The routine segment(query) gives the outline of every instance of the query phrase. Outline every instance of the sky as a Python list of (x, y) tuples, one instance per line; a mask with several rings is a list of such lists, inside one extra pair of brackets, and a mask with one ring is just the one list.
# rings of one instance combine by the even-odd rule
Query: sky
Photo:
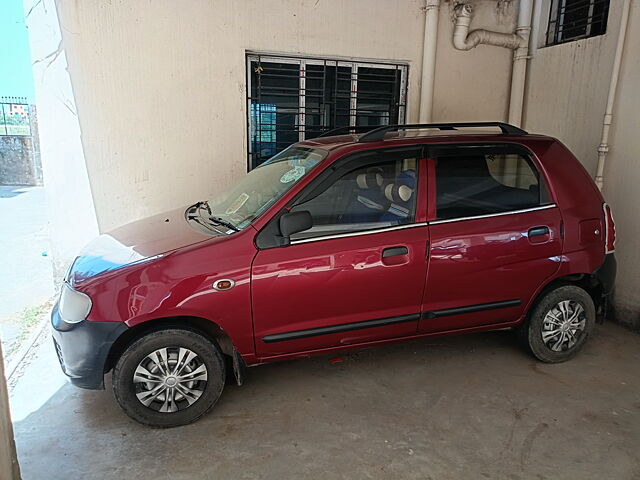
[(34, 91), (27, 29), (24, 19), (23, 0), (0, 0), (0, 96), (16, 96), (27, 97), (29, 102), (34, 102)]

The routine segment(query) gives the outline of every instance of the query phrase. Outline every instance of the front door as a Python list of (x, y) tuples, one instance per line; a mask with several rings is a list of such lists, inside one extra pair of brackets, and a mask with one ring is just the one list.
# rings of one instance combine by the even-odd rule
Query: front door
[(423, 302), (423, 313), (419, 329), (423, 332), (445, 331), (512, 322), (520, 317), (532, 296), (541, 285), (559, 269), (562, 251), (561, 216), (559, 209), (549, 197), (548, 190), (532, 156), (521, 147), (505, 145), (490, 147), (439, 148), (429, 161), (433, 177), (430, 200), (436, 209), (431, 209), (434, 219), (429, 222), (431, 243), (428, 275)]
[(424, 220), (427, 210), (415, 208), (420, 204), (426, 204), (426, 192), (418, 187), (418, 167), (420, 162), (420, 149), (404, 150), (400, 152), (382, 151), (368, 157), (366, 166), (360, 161), (355, 169), (339, 168), (332, 180), (321, 183), (329, 186), (309, 200), (294, 206), (292, 210), (309, 210), (314, 224), (311, 230), (292, 236), (290, 245), (262, 250), (255, 257), (252, 268), (252, 302), (257, 354), (263, 357), (335, 347), (416, 334), (425, 279), (428, 229)]

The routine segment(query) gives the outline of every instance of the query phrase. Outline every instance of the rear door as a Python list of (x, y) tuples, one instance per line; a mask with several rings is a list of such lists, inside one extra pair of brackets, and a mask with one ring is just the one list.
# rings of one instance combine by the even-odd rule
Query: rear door
[(423, 312), (419, 330), (423, 332), (445, 331), (512, 322), (520, 317), (536, 289), (559, 269), (562, 254), (561, 217), (559, 209), (549, 197), (549, 191), (532, 155), (523, 147), (513, 144), (488, 146), (452, 146), (434, 148), (429, 154), (430, 180), (430, 244), (428, 274), (422, 308)]
[(420, 188), (418, 165), (425, 165), (421, 148), (403, 148), (359, 155), (340, 167), (332, 166), (333, 173), (320, 183), (315, 194), (301, 193), (308, 199), (294, 205), (292, 211), (306, 210), (311, 212), (314, 224), (311, 230), (292, 236), (290, 245), (260, 250), (254, 260), (252, 268), (252, 302), (256, 350), (263, 357), (328, 348), (416, 334), (425, 280), (428, 233), (426, 222), (426, 183)]

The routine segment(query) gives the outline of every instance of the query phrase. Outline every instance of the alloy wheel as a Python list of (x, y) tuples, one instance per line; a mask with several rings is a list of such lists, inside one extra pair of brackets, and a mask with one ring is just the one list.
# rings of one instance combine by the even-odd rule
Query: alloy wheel
[(164, 413), (169, 413), (183, 410), (194, 404), (200, 397), (206, 388), (208, 375), (207, 367), (197, 354), (187, 348), (179, 347), (164, 347), (149, 354), (140, 361), (133, 375), (136, 396), (141, 403), (152, 410)]
[(544, 344), (550, 349), (555, 352), (560, 352), (569, 350), (577, 343), (586, 326), (586, 316), (584, 308), (579, 302), (572, 300), (565, 300), (556, 304), (545, 316), (542, 323), (542, 329), (541, 333)]

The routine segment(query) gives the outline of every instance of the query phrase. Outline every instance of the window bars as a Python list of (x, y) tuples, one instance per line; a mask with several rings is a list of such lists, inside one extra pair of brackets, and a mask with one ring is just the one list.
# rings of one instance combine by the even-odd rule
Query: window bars
[(606, 30), (610, 0), (552, 0), (547, 33), (546, 44), (549, 46), (580, 39), (605, 34)]
[(407, 65), (394, 63), (374, 63), (333, 59), (305, 58), (270, 55), (247, 54), (248, 169), (252, 169), (294, 142), (314, 138), (336, 127), (380, 126), (403, 122), (406, 109)]

